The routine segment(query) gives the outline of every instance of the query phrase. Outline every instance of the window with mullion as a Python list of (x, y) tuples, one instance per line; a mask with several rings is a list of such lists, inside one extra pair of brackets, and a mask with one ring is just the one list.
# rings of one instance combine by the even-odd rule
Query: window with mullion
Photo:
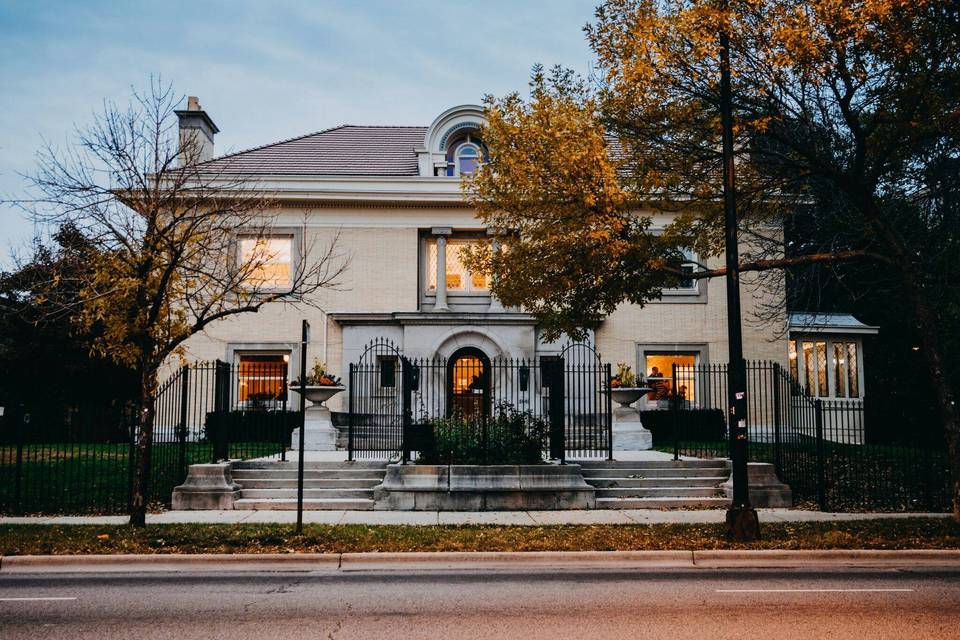
[[(489, 274), (472, 272), (464, 264), (461, 258), (461, 251), (467, 247), (479, 245), (490, 241), (480, 238), (449, 238), (446, 243), (446, 288), (449, 293), (472, 293), (489, 294)], [(426, 278), (428, 293), (435, 294), (437, 286), (437, 246), (436, 239), (428, 238), (427, 243)]]

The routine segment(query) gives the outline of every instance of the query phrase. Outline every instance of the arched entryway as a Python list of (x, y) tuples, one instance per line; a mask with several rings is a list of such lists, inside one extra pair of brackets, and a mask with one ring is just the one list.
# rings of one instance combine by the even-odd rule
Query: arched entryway
[(459, 415), (469, 420), (489, 415), (490, 407), (490, 395), (491, 363), (484, 351), (474, 347), (464, 347), (454, 352), (447, 361), (447, 399), (448, 415)]

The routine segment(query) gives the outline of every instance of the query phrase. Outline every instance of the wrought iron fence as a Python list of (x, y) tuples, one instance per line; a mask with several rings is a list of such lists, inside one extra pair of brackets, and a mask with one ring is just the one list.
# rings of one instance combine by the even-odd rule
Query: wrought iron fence
[[(543, 457), (558, 459), (607, 456), (611, 453), (611, 408), (607, 385), (611, 373), (590, 345), (570, 344), (558, 354), (539, 358), (489, 358), (478, 349), (464, 348), (445, 358), (406, 358), (390, 340), (378, 339), (371, 342), (357, 362), (350, 365), (348, 377), (348, 457), (409, 459), (436, 440), (433, 433), (439, 427), (448, 437), (455, 432), (463, 449), (474, 449), (492, 463), (508, 454), (491, 449), (497, 441), (501, 446), (507, 441), (490, 436), (509, 415), (511, 424), (524, 424), (526, 438), (541, 438)], [(546, 437), (536, 436), (541, 424), (548, 425)], [(516, 446), (527, 447), (529, 439), (516, 439)]]
[[(867, 400), (815, 398), (791, 379), (778, 363), (754, 361), (747, 363), (749, 412), (747, 418), (750, 441), (748, 452), (749, 461), (774, 463), (781, 480), (790, 485), (798, 502), (816, 503), (823, 510), (945, 511), (950, 509), (949, 463), (943, 438), (921, 433), (901, 433), (889, 441), (871, 433)], [(679, 456), (729, 457), (729, 445), (726, 409), (728, 365), (704, 364), (686, 367), (676, 366), (670, 378), (670, 410), (644, 414), (644, 423), (654, 431), (655, 446)]]
[[(128, 509), (135, 461), (136, 407), (80, 407), (63, 414), (46, 412), (42, 407), (12, 407), (0, 420), (0, 513), (121, 513)], [(214, 362), (181, 367), (160, 385), (154, 399), (155, 418), (149, 468), (148, 503), (167, 507), (173, 487), (183, 482), (189, 465), (230, 458), (282, 457), (290, 442), (290, 431), (299, 425), (299, 413), (287, 410), (287, 367), (238, 365)]]

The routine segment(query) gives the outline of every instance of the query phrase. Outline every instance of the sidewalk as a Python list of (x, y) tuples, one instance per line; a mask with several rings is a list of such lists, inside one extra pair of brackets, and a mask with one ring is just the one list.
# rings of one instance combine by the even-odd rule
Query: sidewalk
[[(726, 511), (722, 509), (675, 511), (647, 510), (588, 510), (484, 512), (367, 511), (304, 511), (304, 523), (336, 525), (343, 524), (387, 525), (517, 525), (532, 526), (555, 525), (632, 524), (713, 524), (725, 522)], [(147, 515), (147, 524), (184, 524), (293, 523), (296, 519), (296, 511), (274, 511), (236, 510), (232, 511), (171, 511)], [(786, 509), (757, 509), (761, 523), (802, 522), (837, 522), (871, 520), (893, 518), (951, 518), (949, 513), (831, 513)], [(38, 516), (34, 517), (0, 517), (0, 524), (85, 525), (114, 525), (127, 523), (127, 516)]]

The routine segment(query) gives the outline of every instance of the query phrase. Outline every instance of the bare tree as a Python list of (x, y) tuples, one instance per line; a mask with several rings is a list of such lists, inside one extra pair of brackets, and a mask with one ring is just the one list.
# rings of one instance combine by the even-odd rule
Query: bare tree
[[(36, 283), (35, 290), (72, 291), (45, 306), (54, 314), (69, 314), (81, 330), (99, 329), (93, 343), (95, 350), (136, 370), (140, 385), (131, 525), (142, 526), (145, 522), (147, 488), (154, 419), (153, 399), (158, 383), (158, 373), (166, 359), (182, 354), (184, 342), (216, 321), (234, 315), (255, 312), (270, 303), (309, 305), (319, 290), (335, 288), (349, 260), (338, 251), (336, 236), (324, 247), (300, 247), (301, 259), (282, 280), (270, 274), (274, 256), (270, 242), (276, 215), (270, 211), (274, 199), (257, 182), (232, 170), (227, 162), (214, 171), (200, 161), (200, 147), (195, 138), (180, 138), (175, 111), (181, 100), (170, 87), (153, 78), (146, 92), (134, 92), (126, 109), (107, 102), (89, 127), (76, 129), (74, 143), (63, 149), (48, 144), (38, 155), (38, 170), (29, 178), (36, 192), (32, 198), (18, 202), (41, 224), (70, 225), (84, 235), (91, 248), (89, 269), (51, 274), (48, 283)], [(80, 278), (68, 285), (63, 278)]]

